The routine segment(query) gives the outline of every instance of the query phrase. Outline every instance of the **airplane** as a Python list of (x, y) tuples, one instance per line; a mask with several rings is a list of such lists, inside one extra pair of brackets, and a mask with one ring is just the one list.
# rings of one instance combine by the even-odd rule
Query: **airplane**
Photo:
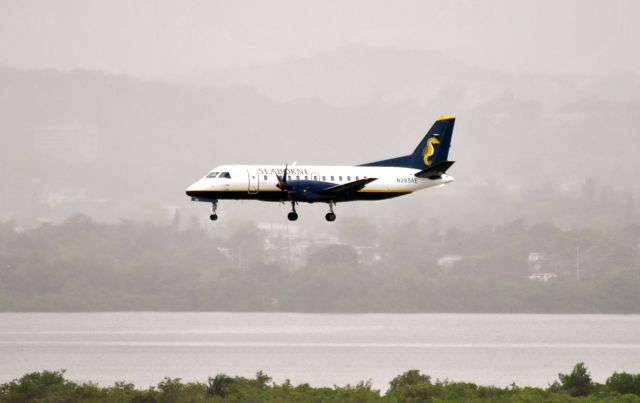
[(455, 121), (455, 116), (440, 116), (412, 153), (404, 156), (353, 166), (299, 166), (295, 164), (282, 166), (266, 165), (223, 165), (217, 167), (186, 189), (186, 194), (194, 201), (212, 203), (210, 219), (214, 221), (218, 219), (217, 208), (218, 200), (254, 200), (287, 203), (291, 203), (292, 210), (287, 216), (290, 221), (295, 221), (299, 218), (295, 207), (300, 202), (315, 203), (328, 203), (329, 211), (324, 218), (330, 222), (335, 221), (334, 207), (337, 203), (366, 200), (381, 200), (409, 194), (419, 190), (443, 185), (453, 182), (454, 178), (445, 173), (455, 162), (447, 160)]

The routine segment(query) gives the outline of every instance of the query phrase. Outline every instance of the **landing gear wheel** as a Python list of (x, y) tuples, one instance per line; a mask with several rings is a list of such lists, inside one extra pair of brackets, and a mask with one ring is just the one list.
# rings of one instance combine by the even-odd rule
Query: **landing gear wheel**
[(217, 210), (217, 206), (218, 200), (213, 200), (212, 202), (211, 209), (211, 213), (212, 213), (209, 217), (211, 221), (214, 221), (218, 219)]
[(335, 203), (334, 201), (330, 201), (328, 202), (329, 206), (329, 210), (331, 210), (325, 215), (325, 219), (329, 222), (331, 222), (335, 221), (336, 217), (333, 210)]
[(298, 215), (295, 208), (296, 202), (297, 201), (291, 200), (292, 211), (289, 214), (288, 212), (288, 216), (287, 216), (290, 221), (295, 221), (298, 219)]

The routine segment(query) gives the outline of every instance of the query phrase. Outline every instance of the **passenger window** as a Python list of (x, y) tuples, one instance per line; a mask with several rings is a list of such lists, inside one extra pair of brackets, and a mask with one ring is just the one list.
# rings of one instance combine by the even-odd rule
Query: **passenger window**
[(314, 175), (313, 178), (314, 182), (315, 181), (317, 180), (317, 176)]
[(359, 176), (357, 176), (355, 177), (356, 181), (359, 180)]
[(308, 176), (306, 174), (304, 177), (305, 180), (308, 180)]
[(342, 181), (342, 176), (339, 176), (339, 181)]
[(347, 181), (351, 181), (351, 177), (349, 176), (347, 176)]
[(298, 175), (296, 175), (296, 180), (300, 180), (300, 176)]
[(333, 174), (331, 177), (331, 181), (334, 181), (335, 180)]
[(322, 180), (325, 181), (326, 181), (326, 177), (324, 176), (322, 176)]

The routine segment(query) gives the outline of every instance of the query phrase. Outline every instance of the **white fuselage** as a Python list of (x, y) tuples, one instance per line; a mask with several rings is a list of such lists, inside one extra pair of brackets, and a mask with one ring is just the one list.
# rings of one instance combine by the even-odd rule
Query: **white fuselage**
[[(368, 166), (321, 166), (295, 165), (287, 168), (287, 180), (293, 182), (326, 183), (340, 185), (362, 179), (377, 178), (358, 191), (352, 200), (372, 199), (371, 200), (388, 198), (410, 193), (427, 188), (442, 185), (453, 181), (453, 176), (443, 175), (437, 179), (421, 178), (414, 176), (419, 170), (409, 168)], [(204, 177), (193, 184), (187, 189), (188, 195), (200, 194), (204, 197), (193, 196), (195, 199), (218, 198), (226, 198), (224, 194), (229, 194), (230, 198), (238, 199), (243, 193), (247, 195), (246, 199), (271, 199), (267, 197), (254, 197), (258, 195), (265, 196), (269, 193), (281, 193), (281, 189), (277, 186), (284, 173), (284, 167), (280, 165), (224, 165), (216, 168), (211, 172), (221, 172), (228, 173), (230, 177)], [(367, 197), (367, 193), (375, 195), (380, 197)]]

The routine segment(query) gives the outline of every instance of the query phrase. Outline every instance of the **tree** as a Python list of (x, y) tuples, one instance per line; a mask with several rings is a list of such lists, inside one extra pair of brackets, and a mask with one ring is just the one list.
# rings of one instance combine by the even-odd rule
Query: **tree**
[(607, 380), (605, 385), (608, 390), (622, 394), (635, 394), (640, 396), (640, 374), (635, 375), (626, 373), (620, 373), (614, 372)]
[(576, 364), (570, 374), (559, 373), (558, 375), (560, 383), (559, 385), (555, 384), (561, 389), (567, 392), (573, 397), (586, 396), (594, 391), (594, 385), (589, 372), (583, 363), (581, 362)]
[(237, 382), (234, 379), (224, 374), (219, 374), (212, 378), (208, 378), (207, 396), (212, 396), (225, 397), (228, 392), (229, 388)]
[(425, 374), (421, 374), (419, 370), (413, 369), (414, 370), (409, 370), (402, 374), (397, 376), (390, 381), (390, 390), (395, 390), (399, 388), (407, 386), (424, 385), (431, 385), (431, 377)]

